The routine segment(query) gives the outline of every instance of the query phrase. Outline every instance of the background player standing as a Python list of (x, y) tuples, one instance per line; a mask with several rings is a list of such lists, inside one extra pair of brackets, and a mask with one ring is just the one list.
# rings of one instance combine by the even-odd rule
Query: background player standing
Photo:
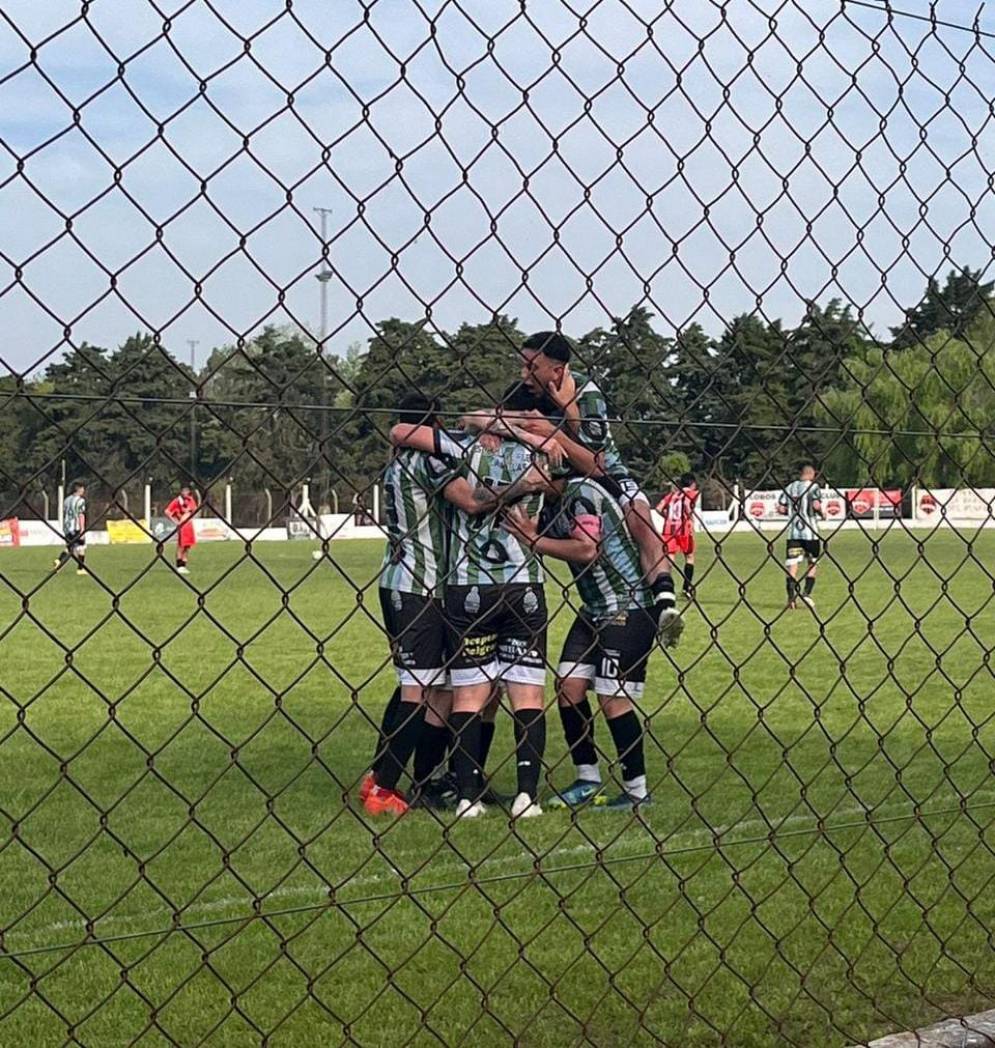
[[(822, 550), (818, 527), (818, 521), (822, 511), (821, 491), (815, 479), (815, 468), (809, 463), (801, 467), (799, 478), (788, 485), (778, 498), (778, 512), (788, 517), (788, 535), (786, 557), (786, 569), (787, 609), (795, 610), (799, 598), (812, 609), (816, 606), (811, 596), (816, 580), (817, 562)], [(797, 578), (798, 567), (803, 560), (807, 561), (808, 567), (802, 591)]]
[(178, 525), (177, 534), (176, 571), (181, 574), (189, 574), (187, 563), (190, 550), (196, 541), (193, 518), (199, 507), (197, 499), (189, 485), (182, 485), (179, 494), (165, 508), (165, 515)]
[(65, 499), (63, 509), (63, 530), (66, 547), (54, 563), (54, 568), (59, 569), (71, 558), (77, 562), (77, 575), (85, 575), (85, 537), (86, 515), (85, 486), (82, 481), (74, 481), (71, 487), (71, 494)]
[(695, 558), (694, 514), (700, 492), (693, 473), (685, 473), (675, 482), (671, 491), (666, 493), (657, 505), (657, 510), (664, 518), (662, 537), (667, 554), (673, 564), (679, 553), (684, 557), (683, 573), (684, 577), (683, 592), (686, 597), (693, 598), (694, 594), (693, 582)]

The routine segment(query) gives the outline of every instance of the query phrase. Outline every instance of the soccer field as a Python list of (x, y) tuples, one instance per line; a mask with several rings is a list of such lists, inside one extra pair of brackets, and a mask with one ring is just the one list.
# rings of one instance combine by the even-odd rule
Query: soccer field
[[(995, 994), (992, 758), (993, 534), (911, 536), (844, 531), (832, 538), (816, 592), (818, 612), (784, 613), (783, 546), (740, 534), (700, 549), (698, 609), (690, 610), (682, 647), (653, 657), (645, 705), (652, 808), (643, 816), (553, 812), (512, 829), (503, 814), (456, 826), (425, 812), (373, 823), (350, 799), (371, 755), (375, 723), (394, 684), (378, 622), (379, 543), (340, 542), (316, 565), (308, 543), (257, 544), (250, 560), (235, 542), (196, 548), (189, 580), (180, 579), (145, 546), (92, 548), (89, 577), (49, 576), (49, 549), (0, 552), (0, 731), (3, 843), (0, 853), (0, 1045), (251, 1045), (313, 1045), (490, 1044), (843, 1045), (987, 1004)], [(550, 582), (552, 662), (571, 619), (572, 593)], [(514, 783), (510, 719), (502, 715), (491, 761), (503, 789)], [(570, 783), (555, 712), (550, 713), (550, 779)], [(612, 749), (602, 723), (598, 745)]]

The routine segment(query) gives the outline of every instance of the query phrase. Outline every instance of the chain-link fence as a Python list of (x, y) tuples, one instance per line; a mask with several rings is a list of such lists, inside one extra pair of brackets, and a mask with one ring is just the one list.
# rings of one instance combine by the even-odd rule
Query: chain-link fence
[(955, 4), (777, 3), (347, 0), (8, 3), (0, 11), (0, 296), (7, 333), (0, 355), (0, 782), (0, 1042), (13, 1045), (478, 1044), (848, 1045), (987, 1009), (995, 992), (991, 942), (995, 367), (992, 31)]

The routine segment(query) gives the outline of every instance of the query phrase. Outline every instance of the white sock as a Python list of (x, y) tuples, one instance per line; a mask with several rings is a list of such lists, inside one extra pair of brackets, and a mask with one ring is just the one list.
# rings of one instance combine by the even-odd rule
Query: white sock
[(598, 764), (589, 765), (585, 764), (576, 765), (576, 774), (578, 779), (586, 782), (601, 783), (601, 778)]
[(638, 799), (644, 799), (647, 795), (646, 775), (640, 775), (629, 781), (623, 780), (623, 786), (627, 794)]

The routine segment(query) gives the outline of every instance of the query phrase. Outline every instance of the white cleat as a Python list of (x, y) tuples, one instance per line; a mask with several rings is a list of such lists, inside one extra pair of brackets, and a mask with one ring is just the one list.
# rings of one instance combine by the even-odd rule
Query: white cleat
[(672, 648), (677, 646), (685, 626), (681, 613), (675, 606), (661, 610), (659, 617), (657, 633), (660, 642), (664, 647)]
[(802, 595), (800, 599), (806, 605), (811, 609), (815, 610), (816, 605), (812, 597), (807, 595)]
[(181, 566), (176, 568), (176, 573), (183, 575), (189, 575), (190, 573), (186, 567)]
[(511, 807), (511, 816), (515, 819), (541, 816), (543, 812), (539, 803), (526, 793), (522, 792), (517, 795), (514, 800)]
[(486, 807), (480, 802), (472, 802), (464, 797), (457, 803), (456, 814), (456, 818), (477, 818), (485, 815), (487, 811)]

